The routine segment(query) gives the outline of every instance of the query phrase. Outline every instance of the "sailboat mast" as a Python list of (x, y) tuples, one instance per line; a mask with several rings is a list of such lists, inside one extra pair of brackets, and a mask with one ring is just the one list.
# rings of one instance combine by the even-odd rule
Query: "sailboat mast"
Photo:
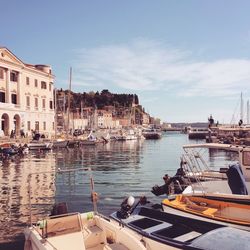
[(54, 120), (55, 121), (54, 124), (55, 135), (55, 139), (57, 139), (57, 90), (55, 87), (54, 92), (54, 111), (55, 115)]
[(249, 118), (249, 99), (247, 102), (247, 124), (249, 124), (250, 123)]
[(243, 100), (242, 91), (241, 94), (241, 100), (240, 113), (240, 118), (243, 122)]
[(71, 89), (72, 73), (72, 67), (70, 67), (70, 74), (69, 85), (68, 100), (67, 120), (68, 120), (67, 123), (67, 136), (68, 138), (69, 129), (70, 125), (69, 127), (70, 123), (69, 125), (70, 117), (70, 99)]

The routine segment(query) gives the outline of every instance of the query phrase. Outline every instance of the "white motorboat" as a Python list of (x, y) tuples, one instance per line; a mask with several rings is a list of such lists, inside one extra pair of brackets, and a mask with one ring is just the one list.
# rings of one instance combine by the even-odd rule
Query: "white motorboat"
[[(233, 196), (241, 195), (246, 198), (250, 200), (249, 192), (250, 188), (250, 147), (247, 147), (235, 145), (214, 143), (208, 143), (206, 144), (200, 144), (184, 145), (183, 148), (185, 152), (182, 157), (182, 168), (184, 169), (186, 178), (190, 180), (190, 185), (185, 189), (183, 193), (185, 194), (189, 193), (216, 196), (235, 197)], [(222, 150), (232, 152), (234, 152), (235, 157), (228, 166), (217, 166), (212, 169), (208, 165), (204, 158), (204, 154), (201, 150)], [(234, 185), (242, 185), (238, 188), (244, 189), (244, 193), (235, 190)], [(233, 183), (230, 179), (230, 175), (235, 179), (237, 174), (239, 175), (238, 178), (239, 181), (233, 180), (237, 183)], [(239, 173), (231, 171), (233, 166), (239, 167)]]
[(145, 139), (159, 139), (163, 136), (162, 135), (161, 131), (158, 130), (153, 128), (146, 128), (148, 129), (143, 129), (142, 131), (142, 135), (143, 135)]
[[(93, 211), (82, 213), (67, 213), (67, 209), (56, 209), (56, 211), (60, 211), (60, 213), (54, 216), (47, 216), (34, 222), (34, 219), (32, 215), (31, 188), (31, 184), (29, 183), (30, 191), (29, 189), (30, 219), (29, 226), (24, 230), (25, 240), (25, 250), (67, 250), (71, 249), (78, 250), (113, 250), (111, 249), (120, 250), (146, 250), (145, 244), (132, 234), (118, 222), (98, 213), (97, 211), (96, 202), (97, 195), (94, 191), (94, 183), (92, 177), (90, 178), (91, 190), (92, 190), (91, 195), (94, 207)], [(60, 170), (58, 173), (82, 171), (87, 172), (92, 170), (85, 168), (79, 168), (81, 169)], [(30, 174), (29, 180), (31, 179), (31, 175), (44, 174), (49, 172), (43, 172), (37, 173)]]
[(206, 128), (190, 128), (188, 131), (188, 138), (191, 139), (205, 139), (206, 137), (207, 135), (208, 137), (209, 132), (208, 134), (208, 129)]
[[(250, 197), (249, 193), (250, 187), (250, 147), (246, 147), (234, 145), (214, 143), (207, 143), (205, 144), (191, 144), (183, 146), (184, 152), (181, 158), (181, 167), (177, 170), (177, 174), (173, 177), (171, 177), (169, 183), (161, 186), (156, 186), (152, 188), (152, 192), (156, 195), (168, 194), (177, 194), (181, 193), (185, 195), (198, 196), (220, 201), (235, 202), (250, 205)], [(212, 162), (212, 166), (208, 165), (207, 158), (213, 154), (214, 150), (222, 150), (230, 153), (231, 159), (230, 161), (222, 161), (223, 158), (219, 158), (219, 162), (214, 158)]]
[(27, 145), (30, 150), (51, 150), (53, 146), (53, 143), (49, 142), (41, 141), (34, 140), (29, 143)]
[(64, 148), (68, 146), (69, 142), (69, 140), (61, 138), (60, 138), (53, 140), (52, 144), (53, 142), (53, 148)]
[(52, 249), (63, 250), (67, 250), (71, 249), (78, 250), (97, 250), (101, 249), (106, 250), (110, 250), (114, 249), (119, 250), (146, 250), (146, 247), (132, 234), (128, 230), (118, 223), (110, 220), (108, 218), (93, 212), (86, 213), (80, 213), (68, 214), (47, 218), (41, 221), (38, 221), (36, 225), (33, 225), (25, 229), (25, 250), (41, 250), (39, 249), (48, 250)]
[(138, 139), (138, 137), (133, 129), (129, 129), (125, 130), (120, 130), (119, 133), (118, 132), (115, 136), (115, 140), (119, 141), (123, 141), (136, 140)]
[[(185, 177), (188, 181), (189, 185), (181, 192), (185, 195), (198, 196), (220, 201), (231, 202), (237, 202), (237, 203), (250, 205), (250, 197), (249, 193), (250, 189), (250, 147), (248, 147), (237, 145), (214, 143), (209, 143), (205, 144), (200, 144), (184, 145), (183, 147), (185, 152), (182, 156), (181, 163), (185, 173)], [(233, 153), (233, 160), (226, 166), (222, 166), (215, 162), (213, 169), (207, 165), (204, 155), (204, 150), (209, 150), (210, 154), (214, 150), (221, 150)]]

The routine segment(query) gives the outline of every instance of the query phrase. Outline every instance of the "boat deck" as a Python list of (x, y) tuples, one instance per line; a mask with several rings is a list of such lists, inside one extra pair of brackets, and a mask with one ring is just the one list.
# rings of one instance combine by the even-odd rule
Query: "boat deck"
[[(245, 240), (242, 246), (244, 249), (248, 249), (250, 242), (250, 235), (248, 231), (240, 230), (230, 227), (228, 227), (224, 224), (192, 218), (191, 216), (184, 215), (184, 216), (177, 213), (168, 213), (157, 209), (153, 209), (148, 206), (144, 206), (135, 209), (132, 214), (125, 218), (119, 218), (119, 213), (112, 213), (111, 218), (115, 219), (135, 232), (143, 236), (144, 241), (153, 240), (153, 241), (167, 245), (171, 249), (204, 249), (217, 250), (221, 248), (218, 246), (225, 244), (224, 249), (237, 249), (235, 248), (231, 248), (232, 245), (237, 246), (236, 241), (229, 242), (231, 238), (238, 237)], [(217, 238), (215, 242), (211, 245), (204, 247), (209, 241), (209, 237)], [(161, 249), (160, 247), (154, 249)], [(224, 237), (221, 237), (222, 233)], [(199, 245), (196, 243), (199, 242)]]
[[(192, 186), (191, 184), (189, 189), (188, 187), (183, 193), (185, 194), (194, 192), (195, 193), (205, 193), (224, 194), (232, 194), (232, 192), (228, 184), (228, 182), (227, 180), (223, 180), (217, 179), (219, 180), (205, 181), (201, 183), (192, 183)], [(247, 191), (248, 190), (250, 190), (250, 182), (246, 182)]]

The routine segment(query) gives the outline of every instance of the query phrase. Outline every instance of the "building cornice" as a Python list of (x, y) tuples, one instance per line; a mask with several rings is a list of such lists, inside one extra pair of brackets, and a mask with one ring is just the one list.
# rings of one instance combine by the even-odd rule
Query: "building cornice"
[(24, 65), (26, 64), (21, 64), (5, 60), (2, 58), (0, 58), (0, 62), (2, 62), (6, 65), (9, 65), (14, 66), (19, 69), (21, 70), (25, 70), (29, 72), (33, 72), (37, 74), (51, 78), (53, 81), (55, 77), (53, 74), (51, 74), (43, 72), (42, 71), (37, 69), (30, 66)]

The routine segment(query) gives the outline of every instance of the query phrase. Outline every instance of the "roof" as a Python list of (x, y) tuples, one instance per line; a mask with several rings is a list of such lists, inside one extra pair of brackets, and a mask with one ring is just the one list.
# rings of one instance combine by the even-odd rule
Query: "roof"
[[(36, 67), (37, 66), (32, 64), (26, 63), (25, 63), (14, 54), (6, 47), (1, 47), (0, 45), (0, 51), (7, 51), (7, 52), (9, 56), (10, 59), (11, 57), (11, 60), (17, 64), (21, 64), (23, 66), (27, 68), (29, 68), (33, 70), (35, 70), (39, 72), (46, 73), (44, 72), (40, 69)], [(46, 64), (45, 66), (47, 66)]]

